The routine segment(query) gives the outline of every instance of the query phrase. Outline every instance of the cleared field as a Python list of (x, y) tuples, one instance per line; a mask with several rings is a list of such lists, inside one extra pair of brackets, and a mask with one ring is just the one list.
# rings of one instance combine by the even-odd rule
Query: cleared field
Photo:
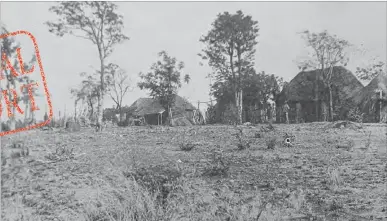
[[(151, 127), (106, 128), (103, 133), (95, 133), (89, 128), (77, 133), (61, 131), (30, 131), (2, 138), (2, 185), (2, 220), (199, 220), (367, 220), (387, 220), (387, 150), (386, 125), (376, 124), (365, 125), (360, 129), (350, 125), (344, 128), (334, 128), (332, 123), (315, 123), (291, 125), (274, 125), (274, 130), (264, 129), (268, 125), (242, 126), (242, 137), (239, 141), (235, 134), (241, 133), (233, 126)], [(22, 141), (29, 150), (29, 156), (16, 158), (8, 157), (13, 144)], [(291, 147), (284, 145), (285, 133), (294, 136)], [(182, 151), (180, 147), (194, 147), (189, 151)], [(274, 145), (274, 149), (267, 149), (269, 144)], [(238, 148), (238, 144), (242, 144), (244, 148)]]

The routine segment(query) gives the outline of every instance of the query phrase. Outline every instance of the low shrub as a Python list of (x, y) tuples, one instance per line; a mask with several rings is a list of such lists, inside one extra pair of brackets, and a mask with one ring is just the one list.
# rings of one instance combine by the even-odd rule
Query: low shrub
[(117, 123), (117, 126), (124, 127), (130, 126), (129, 125), (129, 121), (125, 120), (126, 121), (121, 121)]

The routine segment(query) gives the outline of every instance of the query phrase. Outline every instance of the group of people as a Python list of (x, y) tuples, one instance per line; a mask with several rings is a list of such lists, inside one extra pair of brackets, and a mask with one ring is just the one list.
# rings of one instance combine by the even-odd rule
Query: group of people
[[(276, 106), (274, 101), (270, 100), (267, 103), (267, 114), (265, 114), (265, 110), (262, 110), (261, 115), (264, 119), (260, 119), (264, 122), (267, 120), (271, 121), (274, 120), (275, 122), (276, 114)], [(289, 114), (290, 108), (287, 101), (286, 100), (282, 108), (283, 113), (285, 118), (285, 121), (288, 125), (289, 121)]]

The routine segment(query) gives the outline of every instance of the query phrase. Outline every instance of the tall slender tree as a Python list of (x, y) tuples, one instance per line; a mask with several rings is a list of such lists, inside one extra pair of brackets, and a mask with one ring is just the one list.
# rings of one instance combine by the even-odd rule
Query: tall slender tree
[(320, 79), (324, 82), (324, 86), (328, 89), (329, 109), (329, 117), (330, 121), (333, 121), (333, 105), (332, 88), (333, 84), (332, 80), (333, 70), (334, 67), (340, 65), (346, 66), (349, 60), (346, 50), (352, 45), (347, 41), (338, 37), (338, 36), (329, 34), (326, 30), (322, 32), (316, 33), (312, 33), (308, 30), (301, 33), (305, 40), (306, 44), (311, 49), (311, 54), (309, 59), (305, 61), (300, 61), (299, 68), (303, 70), (310, 69), (316, 69), (320, 70), (318, 76), (316, 76), (315, 97), (316, 95), (316, 116), (319, 120), (318, 113), (319, 103), (319, 99), (318, 95), (319, 93), (318, 82)]
[(61, 2), (56, 5), (51, 7), (49, 10), (57, 15), (60, 18), (55, 22), (46, 22), (49, 28), (49, 31), (61, 37), (66, 34), (72, 35), (78, 37), (91, 41), (97, 48), (100, 62), (99, 81), (99, 87), (98, 106), (97, 131), (103, 131), (101, 126), (103, 115), (103, 100), (105, 92), (105, 68), (107, 63), (107, 59), (113, 51), (115, 45), (129, 39), (123, 32), (123, 16), (117, 13), (117, 5), (111, 2), (102, 1), (104, 2), (85, 2), (78, 1), (76, 2)]
[(109, 72), (108, 87), (109, 95), (110, 97), (116, 105), (116, 108), (119, 112), (120, 118), (119, 120), (121, 121), (123, 117), (122, 108), (123, 100), (126, 94), (132, 89), (130, 85), (130, 80), (128, 74), (117, 65), (113, 64), (110, 64), (108, 68)]
[(234, 101), (238, 111), (238, 120), (240, 125), (242, 122), (242, 99), (243, 79), (247, 76), (249, 71), (254, 65), (254, 56), (256, 51), (255, 47), (258, 43), (257, 39), (259, 30), (258, 26), (258, 22), (253, 20), (251, 16), (245, 15), (240, 10), (233, 14), (226, 12), (219, 14), (212, 24), (212, 29), (204, 36), (200, 38), (200, 41), (206, 45), (205, 49), (203, 50), (203, 54), (198, 54), (202, 59), (207, 60), (209, 65), (213, 70), (210, 76), (215, 80), (214, 85), (221, 82), (230, 82), (235, 96)]

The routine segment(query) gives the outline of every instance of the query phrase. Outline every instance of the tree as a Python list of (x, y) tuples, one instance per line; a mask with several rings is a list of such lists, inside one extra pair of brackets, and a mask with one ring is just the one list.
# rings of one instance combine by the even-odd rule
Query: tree
[[(95, 117), (94, 110), (95, 104), (98, 103), (99, 98), (100, 94), (100, 86), (97, 78), (98, 73), (93, 75), (88, 74), (84, 72), (83, 72), (79, 75), (84, 78), (85, 78), (77, 88), (73, 88), (70, 90), (75, 99), (75, 120), (77, 120), (77, 104), (81, 101), (82, 103), (86, 103), (88, 107), (88, 117), (90, 121), (93, 121)], [(106, 80), (105, 83), (106, 85)]]
[(49, 31), (61, 37), (67, 34), (86, 39), (90, 41), (97, 46), (100, 63), (99, 80), (100, 90), (98, 98), (98, 105), (97, 109), (98, 113), (97, 124), (97, 131), (103, 131), (101, 126), (103, 115), (103, 101), (105, 90), (105, 74), (106, 60), (113, 51), (114, 46), (124, 41), (130, 39), (123, 34), (123, 16), (116, 13), (117, 7), (114, 3), (110, 2), (60, 2), (58, 5), (50, 7), (50, 11), (55, 13), (60, 18), (55, 22), (46, 22), (49, 28)]
[(111, 98), (116, 105), (117, 110), (119, 111), (120, 117), (120, 122), (122, 118), (122, 107), (123, 99), (128, 91), (131, 89), (129, 79), (129, 77), (124, 70), (120, 69), (118, 65), (112, 64), (108, 67), (110, 73), (109, 86), (109, 94)]
[(325, 86), (328, 90), (329, 96), (328, 95), (329, 103), (329, 117), (332, 122), (333, 120), (333, 109), (332, 86), (333, 86), (332, 82), (333, 68), (338, 65), (346, 66), (349, 60), (345, 50), (352, 45), (347, 41), (340, 38), (335, 35), (330, 35), (326, 30), (319, 33), (312, 33), (308, 31), (305, 31), (301, 33), (306, 42), (307, 47), (311, 49), (311, 54), (309, 60), (301, 61), (298, 67), (303, 70), (310, 69), (319, 69), (319, 76), (316, 76), (315, 94), (316, 102), (316, 116), (318, 120), (319, 99), (318, 94), (319, 93), (318, 82), (321, 76)]
[[(280, 93), (283, 83), (283, 79), (279, 77), (272, 74), (268, 74), (263, 71), (259, 73), (257, 73), (254, 71), (245, 78), (243, 84), (243, 108), (246, 108), (252, 110), (262, 109), (265, 110), (267, 106), (269, 99), (275, 100)], [(221, 108), (224, 108), (228, 101), (233, 98), (232, 87), (230, 84), (223, 84), (219, 83), (213, 86), (213, 94)], [(248, 120), (252, 116), (247, 116)], [(247, 113), (250, 115), (253, 113), (249, 112)]]
[(372, 59), (372, 60), (367, 66), (363, 67), (357, 67), (355, 72), (357, 77), (362, 81), (365, 82), (369, 82), (373, 79), (380, 74), (387, 74), (386, 63), (375, 58)]
[(206, 48), (203, 50), (203, 54), (198, 54), (203, 60), (207, 60), (209, 65), (213, 70), (210, 76), (215, 79), (214, 85), (218, 85), (222, 83), (230, 82), (234, 96), (235, 105), (237, 108), (239, 125), (242, 123), (242, 95), (243, 87), (242, 83), (244, 78), (248, 75), (254, 64), (253, 60), (256, 51), (255, 47), (258, 43), (256, 39), (258, 36), (258, 22), (253, 20), (251, 16), (244, 15), (242, 11), (237, 11), (236, 14), (230, 14), (227, 12), (218, 15), (216, 19), (212, 24), (212, 29), (204, 36), (200, 38), (200, 41), (205, 44)]
[[(30, 61), (26, 63), (24, 62), (21, 64), (18, 58), (19, 55), (21, 55), (21, 51), (20, 44), (12, 37), (2, 38), (1, 45), (1, 53), (0, 57), (2, 62), (0, 65), (0, 79), (6, 79), (7, 97), (8, 101), (15, 101), (17, 105), (12, 105), (11, 112), (9, 129), (14, 130), (16, 126), (16, 121), (15, 116), (16, 110), (22, 114), (27, 114), (27, 112), (24, 113), (21, 109), (19, 105), (20, 101), (24, 100), (27, 106), (30, 99), (27, 89), (27, 97), (23, 96), (17, 97), (17, 94), (11, 92), (11, 90), (15, 91), (19, 91), (19, 84), (24, 82), (27, 78), (29, 80), (28, 74), (33, 72), (33, 65), (36, 60), (35, 54), (33, 55)], [(5, 27), (2, 27), (0, 34), (9, 33)], [(7, 64), (7, 59), (11, 63)], [(32, 90), (36, 91), (36, 88), (32, 88)], [(24, 90), (23, 93), (24, 96)]]
[[(151, 71), (146, 74), (142, 73), (138, 73), (142, 81), (138, 83), (138, 87), (142, 90), (144, 89), (149, 90), (150, 97), (156, 98), (160, 101), (161, 105), (166, 109), (168, 114), (170, 123), (171, 123), (172, 115), (171, 108), (173, 107), (175, 100), (175, 95), (177, 95), (177, 91), (182, 85), (181, 78), (181, 74), (184, 67), (184, 62), (178, 62), (176, 58), (169, 56), (166, 51), (161, 51), (158, 55), (161, 59), (155, 63), (151, 67)], [(189, 83), (190, 77), (187, 73), (184, 77), (184, 82)]]

